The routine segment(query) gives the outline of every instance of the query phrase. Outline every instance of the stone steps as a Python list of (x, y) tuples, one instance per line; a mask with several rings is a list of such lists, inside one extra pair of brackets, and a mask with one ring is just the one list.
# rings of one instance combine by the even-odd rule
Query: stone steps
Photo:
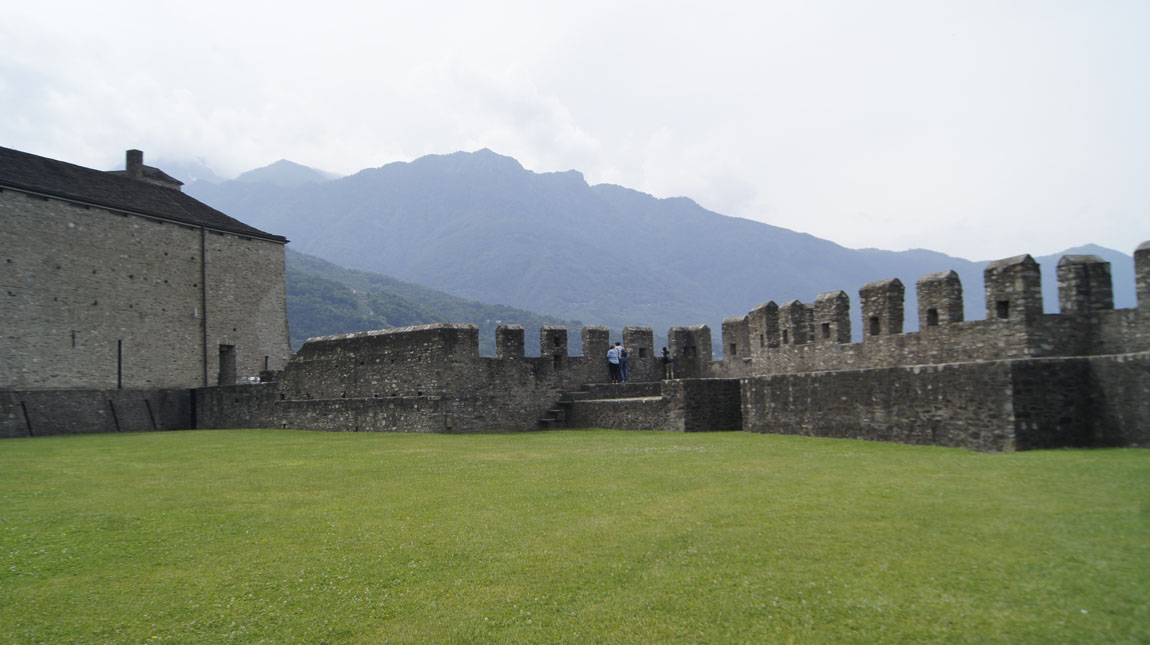
[(571, 404), (570, 400), (561, 399), (554, 407), (550, 408), (538, 422), (540, 428), (545, 429), (549, 429), (565, 427), (569, 409)]
[(648, 400), (661, 398), (662, 382), (653, 382), (605, 383), (585, 384), (581, 385), (579, 390), (561, 392), (559, 401), (538, 420), (539, 428), (547, 429), (567, 427), (571, 407), (573, 403), (614, 402), (621, 402), (627, 400)]

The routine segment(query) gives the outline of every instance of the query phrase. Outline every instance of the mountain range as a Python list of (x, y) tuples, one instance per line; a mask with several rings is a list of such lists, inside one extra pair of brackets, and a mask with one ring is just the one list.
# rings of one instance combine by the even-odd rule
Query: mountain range
[(289, 248), (286, 254), (286, 284), (287, 312), (293, 351), (298, 349), (309, 337), (440, 322), (471, 323), (479, 326), (481, 355), (495, 356), (495, 327), (503, 323), (524, 325), (525, 331), (525, 354), (539, 355), (539, 336), (535, 332), (542, 325), (562, 325), (570, 329), (569, 348), (578, 354), (582, 349), (578, 331), (583, 324), (579, 321), (559, 319), (505, 306), (484, 304), (383, 275), (344, 268), (316, 257), (297, 252)]
[[(954, 268), (963, 280), (968, 320), (985, 317), (981, 273), (985, 264), (926, 250), (894, 251), (850, 249), (814, 236), (706, 210), (688, 198), (659, 198), (612, 184), (589, 185), (579, 172), (536, 173), (525, 169), (515, 160), (484, 149), (393, 163), (338, 179), (285, 160), (226, 182), (194, 181), (184, 188), (189, 194), (251, 225), (292, 239), (291, 248), (352, 269), (382, 274), (472, 300), (545, 313), (558, 319), (608, 325), (616, 332), (624, 325), (651, 325), (659, 335), (672, 325), (709, 323), (716, 336), (723, 317), (741, 315), (765, 300), (811, 302), (819, 293), (843, 289), (852, 298), (857, 328), (857, 290), (865, 282), (898, 276), (907, 287), (906, 330), (917, 329), (915, 282), (921, 275)], [(1097, 254), (1111, 262), (1117, 307), (1134, 306), (1132, 256), (1089, 244), (1066, 252)], [(1057, 311), (1056, 262), (1060, 255), (1034, 258), (1043, 265), (1046, 310)]]

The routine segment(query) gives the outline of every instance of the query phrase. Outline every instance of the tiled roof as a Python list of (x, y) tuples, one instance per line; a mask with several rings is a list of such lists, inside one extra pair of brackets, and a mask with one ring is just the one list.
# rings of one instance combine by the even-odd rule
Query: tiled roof
[(109, 208), (162, 218), (217, 230), (287, 243), (284, 237), (267, 233), (243, 223), (189, 196), (177, 189), (160, 186), (125, 176), (121, 173), (104, 172), (7, 148), (0, 147), (0, 187), (11, 187)]

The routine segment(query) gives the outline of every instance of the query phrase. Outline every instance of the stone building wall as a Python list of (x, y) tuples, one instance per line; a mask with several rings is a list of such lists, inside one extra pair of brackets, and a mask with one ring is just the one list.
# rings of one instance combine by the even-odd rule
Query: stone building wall
[(212, 231), (204, 233), (206, 253), (205, 271), (206, 277), (207, 345), (208, 385), (220, 384), (221, 364), (231, 359), (221, 356), (221, 347), (234, 346), (235, 373), (238, 378), (258, 376), (262, 370), (283, 370), (291, 355), (286, 313), (284, 246), (278, 243)]
[[(269, 369), (281, 369), (290, 355), (285, 313), (283, 244), (273, 241), (212, 232), (196, 226), (151, 218), (5, 188), (0, 191), (0, 338), (0, 387), (14, 389), (139, 388), (193, 387), (218, 382), (220, 344), (236, 347), (237, 376), (257, 376), (267, 355)], [(208, 346), (205, 351), (205, 303), (207, 315)]]
[(202, 334), (198, 231), (185, 226), (115, 213), (107, 210), (5, 189), (0, 192), (0, 281), (4, 305), (0, 312), (0, 388), (80, 388), (115, 389), (119, 383), (128, 388), (202, 385)]

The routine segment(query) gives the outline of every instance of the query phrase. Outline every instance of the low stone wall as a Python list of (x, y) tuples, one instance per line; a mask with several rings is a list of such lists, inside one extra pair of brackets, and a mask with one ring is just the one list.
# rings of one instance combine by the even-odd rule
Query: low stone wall
[(852, 438), (957, 447), (990, 452), (1075, 446), (1150, 446), (1150, 353), (1111, 356), (1035, 359), (780, 375), (743, 379), (742, 384), (743, 429), (752, 432)]
[(0, 390), (0, 438), (29, 437), (74, 434), (120, 432), (136, 432), (187, 429), (192, 427), (192, 390), (177, 389), (127, 390)]
[(481, 388), (450, 396), (427, 394), (350, 398), (290, 399), (274, 384), (203, 388), (198, 391), (198, 428), (288, 428), (330, 431), (457, 433), (493, 431), (519, 431), (536, 429), (543, 414), (559, 397), (559, 391), (530, 380), (523, 380), (518, 389), (490, 391)]
[(656, 430), (687, 432), (741, 430), (740, 387), (739, 381), (734, 379), (689, 379), (644, 384), (639, 388), (625, 386), (643, 393), (639, 396), (612, 397), (611, 386), (587, 387), (592, 398), (573, 400), (569, 410), (566, 425), (570, 427), (597, 427), (617, 429)]
[(632, 398), (580, 400), (572, 401), (565, 424), (570, 427), (583, 428), (606, 428), (624, 430), (668, 430), (668, 416), (666, 403), (662, 397), (638, 397)]

